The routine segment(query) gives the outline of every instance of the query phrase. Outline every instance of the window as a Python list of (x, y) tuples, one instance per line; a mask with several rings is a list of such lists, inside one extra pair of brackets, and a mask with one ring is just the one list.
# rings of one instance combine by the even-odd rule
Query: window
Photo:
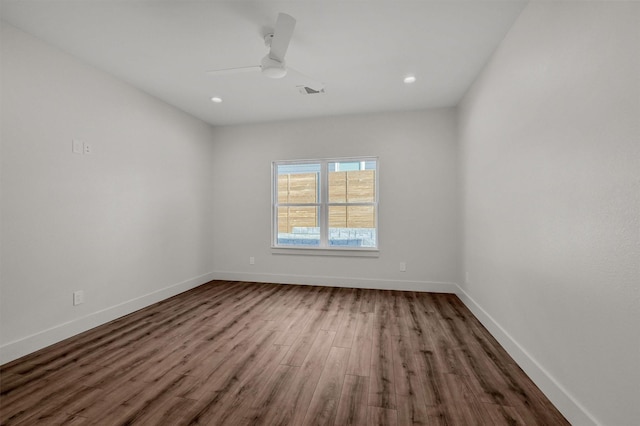
[(273, 212), (273, 247), (284, 248), (304, 248), (369, 250), (378, 248), (377, 235), (377, 221), (378, 199), (377, 193), (378, 165), (377, 158), (330, 159), (301, 161), (282, 161), (273, 163), (273, 194), (272, 198)]

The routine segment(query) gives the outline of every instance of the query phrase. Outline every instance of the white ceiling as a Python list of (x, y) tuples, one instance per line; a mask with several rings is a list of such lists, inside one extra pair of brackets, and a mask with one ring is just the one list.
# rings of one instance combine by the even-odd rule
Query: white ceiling
[[(67, 1), (1, 0), (1, 19), (211, 124), (220, 125), (342, 114), (444, 107), (456, 105), (524, 7), (524, 1), (452, 0), (413, 1), (401, 0), (374, 0), (220, 1), (159, 0), (135, 1), (93, 0)], [(287, 64), (326, 84), (326, 94), (301, 96), (296, 87), (307, 81), (291, 73), (280, 80), (266, 78), (258, 72), (229, 75), (209, 75), (205, 70), (256, 65), (267, 52), (262, 36), (274, 25), (278, 12), (286, 12), (298, 20), (287, 55)], [(415, 84), (407, 85), (401, 80), (410, 73), (417, 77)], [(224, 101), (216, 105), (209, 100), (213, 96), (220, 96)]]

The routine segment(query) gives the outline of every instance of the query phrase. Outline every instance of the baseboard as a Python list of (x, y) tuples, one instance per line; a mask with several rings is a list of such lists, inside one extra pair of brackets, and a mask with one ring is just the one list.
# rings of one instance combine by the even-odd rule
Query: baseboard
[(65, 323), (59, 324), (45, 330), (0, 346), (0, 365), (4, 364), (75, 335), (123, 316), (178, 294), (196, 287), (214, 279), (212, 273), (208, 273), (181, 282), (101, 310)]
[(596, 426), (600, 423), (559, 383), (497, 322), (468, 294), (456, 284), (456, 294), (475, 316), (518, 364), (522, 369), (567, 419), (571, 424), (580, 425), (591, 425)]
[(318, 285), (334, 287), (364, 288), (369, 289), (414, 291), (445, 293), (456, 293), (457, 287), (456, 283), (425, 281), (397, 280), (347, 277), (304, 275), (257, 273), (238, 272), (228, 271), (217, 271), (213, 273), (214, 279), (236, 281), (245, 281), (267, 283), (292, 284), (305, 285)]

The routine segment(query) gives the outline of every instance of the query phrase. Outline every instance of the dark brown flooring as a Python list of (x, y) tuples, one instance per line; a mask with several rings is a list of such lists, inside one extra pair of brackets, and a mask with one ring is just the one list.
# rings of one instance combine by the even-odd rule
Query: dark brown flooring
[(455, 295), (425, 293), (214, 281), (89, 331), (0, 367), (0, 419), (2, 425), (22, 424), (179, 425), (195, 424), (236, 425), (252, 424), (275, 425), (333, 424), (338, 425), (397, 425), (420, 424), (447, 425), (555, 425), (569, 424)]

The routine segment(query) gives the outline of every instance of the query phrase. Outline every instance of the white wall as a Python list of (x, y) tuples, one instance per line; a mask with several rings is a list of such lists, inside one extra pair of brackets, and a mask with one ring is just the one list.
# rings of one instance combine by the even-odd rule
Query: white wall
[[(212, 270), (211, 252), (212, 228), (211, 168), (213, 143), (211, 127), (125, 84), (78, 61), (3, 23), (2, 33), (1, 210), (0, 363), (4, 362), (171, 295), (207, 281)], [(72, 138), (91, 144), (92, 154), (81, 155), (72, 153)], [(86, 303), (72, 307), (72, 293), (84, 289)]]
[[(457, 151), (455, 137), (455, 112), (451, 109), (335, 117), (243, 126), (218, 127), (215, 131), (216, 153), (214, 160), (215, 201), (214, 254), (216, 276), (229, 279), (362, 287), (454, 291), (458, 273), (457, 188)], [(355, 258), (316, 256), (273, 255), (270, 248), (271, 234), (271, 163), (276, 160), (345, 157), (351, 156), (378, 156), (380, 170), (379, 245), (379, 258)], [(398, 264), (404, 260), (407, 264), (407, 272), (400, 272)], [(255, 256), (255, 265), (249, 265), (249, 256)]]
[(463, 223), (464, 227), (463, 270), (470, 274), (461, 295), (574, 424), (640, 425), (640, 80), (640, 3), (622, 2), (530, 2), (460, 106), (459, 125), (461, 152)]

